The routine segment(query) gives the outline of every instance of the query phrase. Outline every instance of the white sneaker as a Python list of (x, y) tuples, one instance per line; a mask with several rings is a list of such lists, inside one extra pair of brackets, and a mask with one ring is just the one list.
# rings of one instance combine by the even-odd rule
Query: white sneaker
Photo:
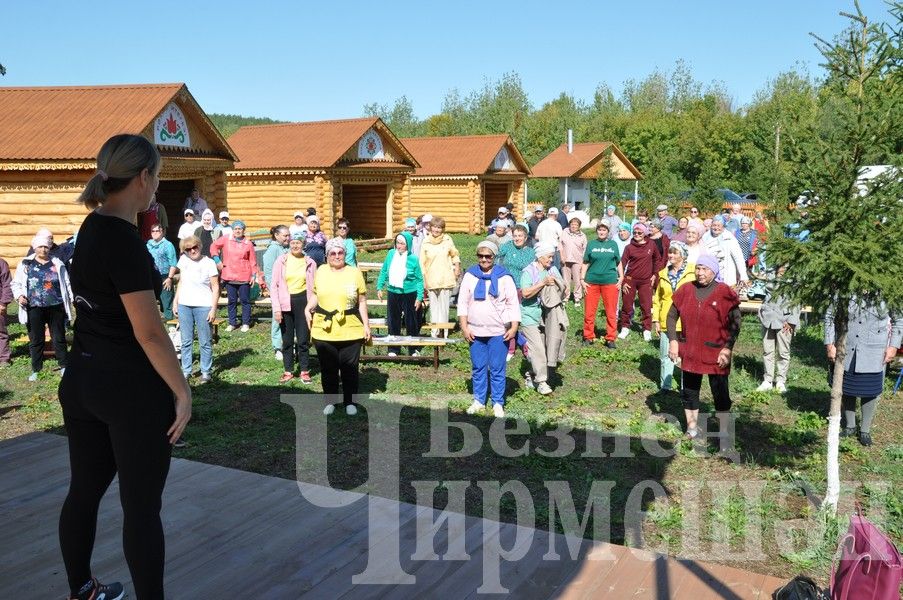
[(579, 301), (575, 301), (574, 304), (574, 308), (578, 309), (581, 307), (581, 303)]
[(346, 415), (351, 416), (352, 416), (356, 415), (358, 411), (355, 405), (351, 404), (350, 404), (345, 407), (346, 413)]
[(778, 382), (775, 387), (775, 388), (780, 394), (784, 394), (787, 390), (785, 384), (782, 382)]
[(536, 386), (536, 391), (542, 395), (547, 395), (552, 393), (552, 388), (545, 382), (541, 382)]
[(249, 325), (245, 324), (244, 323), (241, 327), (241, 332), (245, 332), (249, 331)]
[(626, 327), (622, 328), (618, 335), (619, 340), (620, 339), (626, 339), (630, 333), (630, 329)]
[(499, 418), (505, 418), (505, 412), (503, 408), (502, 404), (496, 403), (493, 406), (493, 411), (494, 417)]
[(651, 331), (647, 330), (643, 330), (643, 337), (644, 341), (648, 342), (652, 340), (652, 338)]
[(534, 382), (531, 374), (529, 371), (525, 374), (524, 378), (525, 386), (528, 388), (533, 389), (534, 387)]
[(275, 350), (274, 356), (276, 360), (281, 362), (283, 359), (283, 354), (281, 350)]
[(323, 414), (328, 416), (329, 415), (333, 414), (335, 410), (335, 405), (331, 404), (329, 404), (325, 406), (323, 410)]
[(466, 409), (466, 413), (472, 415), (484, 410), (485, 406), (475, 400), (474, 400), (472, 404)]
[(514, 357), (514, 353), (508, 353), (506, 356), (506, 362), (510, 362), (513, 358)]
[(768, 381), (763, 381), (756, 389), (755, 391), (760, 392), (770, 391), (772, 388), (772, 383)]
[(32, 372), (28, 379), (29, 382), (36, 382), (38, 379), (38, 373), (36, 372)]
[(225, 329), (226, 332), (230, 332), (234, 331), (235, 327), (230, 324)]
[(64, 367), (60, 369), (60, 375), (61, 377), (64, 376), (66, 368)]
[(393, 352), (388, 352), (387, 356), (390, 357), (397, 357), (397, 353)]

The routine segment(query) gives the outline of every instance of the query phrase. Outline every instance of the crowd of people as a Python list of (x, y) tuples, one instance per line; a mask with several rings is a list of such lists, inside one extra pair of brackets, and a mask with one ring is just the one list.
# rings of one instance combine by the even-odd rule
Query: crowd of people
[[(259, 286), (270, 293), (272, 318), (269, 342), (283, 369), (278, 381), (311, 384), (310, 347), (315, 347), (323, 392), (334, 398), (322, 411), (328, 416), (341, 406), (347, 416), (356, 415), (361, 348), (371, 337), (366, 286), (347, 218), (335, 221), (335, 237), (326, 238), (314, 209), (294, 213), (293, 224), (272, 226), (260, 269), (245, 223), (220, 211), (219, 224), (196, 189), (186, 201), (177, 250), (166, 237), (165, 213), (155, 201), (161, 158), (154, 146), (141, 136), (116, 135), (105, 143), (97, 158), (98, 169), (79, 199), (90, 211), (75, 237), (57, 246), (50, 231), (40, 230), (14, 272), (0, 259), (0, 365), (10, 363), (6, 306), (16, 301), (20, 320), (27, 324), (32, 382), (41, 376), (47, 328), (62, 376), (59, 393), (69, 445), (72, 481), (60, 518), (60, 541), (72, 598), (120, 597), (122, 585), (99, 583), (89, 568), (99, 501), (117, 473), (124, 514), (124, 548), (137, 595), (162, 598), (163, 533), (159, 512), (171, 454), (191, 416), (195, 337), (199, 347), (199, 384), (209, 382), (215, 373), (211, 326), (216, 322), (221, 288), (226, 288), (228, 331), (248, 331), (251, 321), (251, 287)], [(476, 248), (475, 263), (462, 272), (461, 256), (441, 217), (427, 214), (406, 219), (382, 265), (375, 287), (378, 298), (386, 297), (388, 334), (418, 336), (424, 324), (432, 336), (447, 335), (452, 298), (456, 295), (457, 323), (469, 347), (473, 400), (467, 411), (505, 417), (507, 365), (521, 348), (524, 384), (544, 396), (552, 393), (567, 360), (568, 304), (582, 312), (581, 341), (611, 349), (632, 333), (637, 312), (644, 342), (659, 336), (660, 390), (681, 393), (687, 437), (697, 438), (702, 378), (707, 375), (722, 432), (732, 406), (729, 382), (732, 354), (741, 327), (740, 301), (753, 267), (762, 272), (764, 223), (744, 216), (739, 206), (705, 221), (695, 207), (676, 218), (661, 204), (652, 220), (642, 210), (629, 222), (610, 205), (596, 222), (566, 206), (536, 209), (528, 222), (515, 224), (510, 206), (501, 207)], [(853, 299), (848, 307), (850, 327), (844, 364), (843, 433), (868, 446), (885, 368), (903, 341), (903, 320), (881, 303)], [(786, 391), (791, 339), (799, 324), (800, 310), (775, 292), (788, 267), (782, 265), (765, 275), (768, 292), (760, 310), (765, 376), (757, 391)], [(835, 360), (833, 314), (824, 316), (827, 360)], [(176, 349), (160, 318), (178, 318), (180, 341)], [(600, 300), (606, 315), (601, 339), (595, 326)], [(74, 325), (72, 348), (66, 345), (66, 323)], [(388, 349), (391, 356), (406, 351), (401, 343)], [(856, 399), (861, 401), (861, 419), (857, 425)]]

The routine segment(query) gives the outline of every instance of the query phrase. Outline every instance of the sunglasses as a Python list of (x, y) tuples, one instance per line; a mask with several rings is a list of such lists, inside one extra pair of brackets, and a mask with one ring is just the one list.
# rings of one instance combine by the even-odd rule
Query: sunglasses
[(477, 254), (477, 257), (480, 259), (493, 259), (494, 257), (494, 255), (490, 254)]
[(698, 211), (699, 210), (693, 209), (689, 212), (694, 213), (698, 213)]
[(339, 257), (337, 256), (342, 256), (346, 253), (343, 251), (332, 251), (328, 253), (328, 256), (334, 256)]
[(196, 246), (193, 246), (185, 248), (185, 252), (189, 252), (197, 250), (199, 250), (199, 246), (195, 245)]
[(346, 225), (340, 225), (339, 224), (338, 229), (347, 230), (349, 227)]

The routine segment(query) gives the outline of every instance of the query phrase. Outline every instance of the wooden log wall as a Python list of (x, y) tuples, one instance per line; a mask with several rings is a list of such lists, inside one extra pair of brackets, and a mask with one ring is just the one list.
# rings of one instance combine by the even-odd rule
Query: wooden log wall
[(474, 217), (471, 205), (475, 180), (433, 180), (417, 179), (410, 182), (410, 215), (419, 215), (429, 213), (435, 216), (440, 216), (446, 220), (446, 231), (452, 233), (474, 233)]
[[(312, 176), (261, 177), (257, 178), (228, 176), (226, 182), (226, 191), (222, 203), (227, 206), (232, 220), (240, 219), (245, 222), (248, 230), (267, 229), (277, 224), (291, 225), (294, 212), (312, 206), (316, 208), (319, 215), (323, 218), (324, 204), (318, 196), (318, 185)], [(228, 200), (226, 205), (226, 193)]]

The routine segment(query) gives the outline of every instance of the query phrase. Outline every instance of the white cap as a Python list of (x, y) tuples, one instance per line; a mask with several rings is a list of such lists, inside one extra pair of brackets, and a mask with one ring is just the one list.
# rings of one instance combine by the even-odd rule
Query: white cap
[(507, 214), (508, 212), (508, 210), (506, 206), (503, 206), (498, 208), (498, 213), (502, 213)]
[(184, 210), (183, 215), (187, 215), (190, 214), (194, 216), (195, 214), (195, 213), (192, 209), (188, 208)]
[(547, 214), (551, 214), (549, 215), (556, 214), (556, 216), (559, 212), (559, 210), (555, 207), (550, 207)]
[(657, 206), (656, 210), (659, 211), (664, 211), (668, 210), (668, 209), (667, 205), (663, 204), (661, 204)]
[(301, 211), (296, 211), (293, 216), (295, 218), (300, 217), (304, 218), (305, 216), (305, 212)]
[(544, 207), (540, 205), (535, 207), (533, 212), (542, 212), (544, 211)]
[(229, 212), (224, 210), (219, 213), (219, 218), (221, 219), (225, 217), (225, 218), (229, 218)]
[(433, 220), (433, 216), (431, 214), (427, 213), (428, 214), (424, 214), (421, 218), (421, 223), (428, 223), (432, 221)]

